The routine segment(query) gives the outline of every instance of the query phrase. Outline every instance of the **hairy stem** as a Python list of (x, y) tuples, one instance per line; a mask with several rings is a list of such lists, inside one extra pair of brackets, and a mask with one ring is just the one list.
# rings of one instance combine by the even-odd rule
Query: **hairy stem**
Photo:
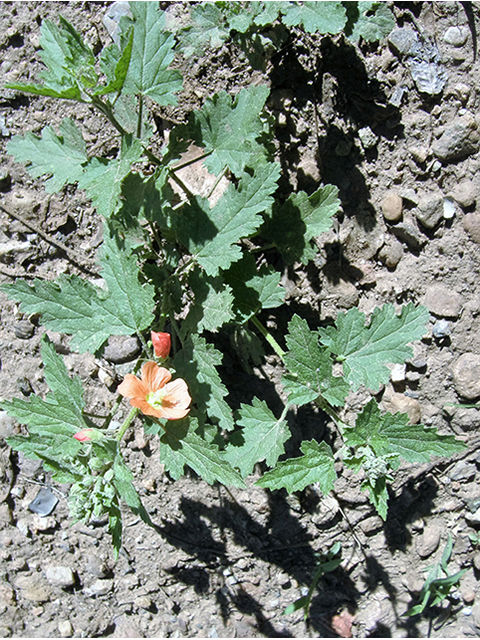
[(136, 416), (138, 414), (139, 410), (138, 408), (134, 407), (130, 412), (123, 424), (120, 428), (116, 436), (116, 441), (120, 442), (129, 426)]
[(258, 319), (256, 316), (252, 316), (250, 319), (252, 322), (272, 347), (277, 355), (283, 360), (286, 352), (282, 349), (278, 343), (269, 332)]

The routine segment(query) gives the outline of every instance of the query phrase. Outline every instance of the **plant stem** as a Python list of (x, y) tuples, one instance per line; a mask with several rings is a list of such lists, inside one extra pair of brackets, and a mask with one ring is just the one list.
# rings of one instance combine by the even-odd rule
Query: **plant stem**
[(265, 328), (255, 315), (250, 318), (252, 322), (262, 334), (267, 341), (272, 347), (277, 355), (283, 360), (286, 352), (284, 351), (266, 328)]
[(138, 97), (138, 112), (137, 129), (137, 133), (136, 135), (138, 139), (141, 139), (142, 129), (143, 106), (143, 96), (140, 94)]
[(170, 172), (175, 172), (187, 167), (197, 162), (202, 160), (212, 154), (211, 150), (210, 152), (206, 152), (203, 154), (194, 158), (184, 162), (184, 163), (177, 165), (171, 168)]
[(116, 436), (116, 441), (120, 442), (131, 423), (136, 416), (139, 411), (139, 409), (135, 407), (133, 407), (123, 424), (120, 428)]

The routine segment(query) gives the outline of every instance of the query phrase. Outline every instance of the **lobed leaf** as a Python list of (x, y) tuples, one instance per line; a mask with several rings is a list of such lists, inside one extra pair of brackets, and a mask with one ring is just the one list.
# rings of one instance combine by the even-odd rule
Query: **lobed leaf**
[(375, 42), (380, 40), (387, 36), (393, 29), (396, 25), (394, 16), (389, 6), (385, 2), (360, 1), (358, 2), (345, 2), (344, 5), (346, 9), (348, 20), (345, 30), (346, 35), (352, 40), (357, 41), (361, 38), (369, 42)]
[(276, 183), (280, 174), (280, 167), (276, 162), (257, 168), (253, 176), (244, 173), (237, 188), (231, 185), (212, 209), (207, 200), (198, 196), (193, 203), (185, 205), (181, 215), (174, 219), (174, 229), (180, 242), (188, 248), (194, 260), (204, 268), (208, 276), (217, 276), (220, 269), (227, 269), (242, 257), (242, 252), (238, 244), (240, 240), (254, 233), (260, 226), (263, 220), (261, 213), (269, 213), (273, 200), (273, 194), (277, 187)]
[(333, 488), (336, 476), (333, 453), (329, 446), (324, 442), (319, 443), (313, 440), (302, 442), (301, 449), (304, 455), (297, 458), (291, 458), (278, 464), (276, 468), (264, 474), (256, 484), (264, 488), (275, 489), (285, 488), (289, 493), (303, 490), (307, 485), (318, 483), (324, 495), (328, 494)]
[(156, 0), (148, 2), (133, 2), (129, 4), (133, 19), (124, 16), (121, 21), (122, 28), (127, 32), (133, 23), (133, 45), (131, 58), (126, 77), (124, 88), (126, 94), (133, 95), (148, 96), (160, 105), (177, 104), (176, 94), (182, 87), (182, 77), (179, 71), (169, 68), (174, 58), (174, 36), (165, 30), (165, 20), (163, 12), (159, 11), (159, 4)]
[(394, 305), (386, 304), (374, 310), (370, 322), (365, 327), (365, 315), (355, 308), (351, 309), (346, 313), (340, 313), (337, 318), (335, 327), (322, 328), (319, 332), (321, 342), (328, 347), (343, 363), (344, 375), (352, 386), (352, 390), (357, 390), (362, 384), (376, 392), (381, 385), (388, 381), (390, 372), (385, 363), (402, 363), (413, 355), (408, 343), (421, 338), (425, 331), (425, 325), (429, 317), (429, 311), (424, 307), (416, 307), (411, 303), (402, 307), (400, 314), (396, 314)]
[(335, 34), (340, 33), (343, 29), (346, 23), (346, 11), (341, 2), (328, 1), (318, 2), (308, 1), (304, 2), (284, 3), (286, 5), (282, 12), (284, 13), (283, 22), (289, 26), (297, 26), (302, 24), (305, 30), (310, 33)]
[(285, 453), (284, 444), (291, 436), (286, 420), (277, 419), (268, 407), (266, 403), (255, 397), (252, 401), (252, 405), (242, 404), (238, 413), (237, 424), (243, 428), (241, 435), (236, 433), (232, 438), (231, 443), (227, 446), (224, 457), (234, 467), (239, 469), (242, 477), (246, 477), (253, 471), (255, 464), (264, 460), (270, 468), (277, 463), (279, 457)]
[(343, 378), (333, 375), (333, 363), (329, 352), (327, 348), (320, 346), (318, 338), (318, 333), (310, 330), (307, 322), (295, 314), (288, 326), (289, 333), (286, 337), (286, 341), (289, 352), (285, 355), (284, 359), (289, 371), (297, 376), (296, 382), (307, 388), (301, 393), (297, 383), (295, 389), (287, 383), (287, 387), (301, 397), (306, 396), (313, 398), (313, 393), (316, 392), (316, 397), (320, 395), (334, 406), (342, 405), (350, 390), (348, 385)]
[(28, 163), (27, 170), (34, 178), (46, 175), (51, 175), (44, 184), (47, 192), (57, 192), (66, 184), (72, 184), (76, 182), (83, 171), (83, 166), (88, 160), (85, 144), (81, 133), (72, 120), (66, 117), (59, 126), (60, 134), (58, 136), (50, 125), (44, 128), (41, 138), (28, 131), (24, 136), (15, 135), (7, 144), (8, 153), (12, 154), (17, 162)]
[(203, 337), (192, 334), (174, 358), (174, 366), (177, 374), (186, 380), (196, 407), (201, 417), (206, 415), (223, 429), (230, 430), (234, 427), (232, 412), (224, 398), (228, 393), (216, 369), (222, 362), (222, 354), (212, 345), (207, 343)]
[(233, 317), (233, 313), (232, 309), (233, 299), (232, 289), (229, 285), (225, 285), (221, 277), (211, 277), (201, 273), (198, 269), (194, 269), (188, 280), (194, 295), (194, 302), (191, 306), (182, 327), (182, 331), (185, 336), (191, 333), (201, 333), (205, 330), (215, 332), (224, 324), (230, 321)]
[(188, 418), (180, 421), (167, 421), (165, 428), (166, 433), (160, 438), (160, 460), (176, 480), (184, 473), (184, 466), (188, 465), (204, 480), (210, 484), (218, 481), (223, 484), (244, 487), (244, 483), (237, 471), (233, 469), (229, 463), (221, 457), (217, 445), (209, 444), (193, 431), (198, 422), (193, 418)]
[(421, 463), (430, 461), (431, 456), (450, 456), (465, 449), (465, 444), (457, 440), (454, 436), (438, 434), (435, 428), (427, 428), (419, 424), (408, 424), (409, 419), (407, 414), (395, 413), (381, 413), (376, 401), (372, 398), (357, 416), (355, 427), (345, 428), (345, 446), (354, 448), (363, 447), (370, 447), (378, 457), (393, 455), (401, 457), (411, 463)]

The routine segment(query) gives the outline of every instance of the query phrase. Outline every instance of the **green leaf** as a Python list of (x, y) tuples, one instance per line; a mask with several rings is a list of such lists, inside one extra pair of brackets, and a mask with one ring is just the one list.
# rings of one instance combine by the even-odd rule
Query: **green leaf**
[(240, 475), (221, 457), (217, 446), (208, 443), (194, 432), (198, 422), (193, 417), (177, 421), (167, 421), (165, 427), (166, 433), (160, 438), (160, 460), (176, 480), (184, 473), (184, 466), (188, 465), (204, 480), (210, 484), (218, 481), (223, 484), (244, 487), (244, 483)]
[(202, 109), (191, 114), (187, 125), (179, 126), (172, 131), (172, 139), (185, 138), (190, 139), (209, 154), (204, 163), (208, 170), (218, 176), (227, 166), (236, 177), (241, 176), (247, 167), (254, 168), (259, 164), (265, 162), (267, 152), (261, 138), (269, 129), (262, 115), (263, 109), (270, 90), (266, 85), (253, 86), (242, 89), (233, 100), (224, 90), (208, 99)]
[[(332, 371), (333, 363), (328, 349), (319, 345), (318, 333), (310, 330), (307, 321), (295, 315), (288, 325), (289, 333), (286, 337), (286, 341), (289, 351), (284, 358), (289, 371), (297, 376), (297, 382), (316, 393), (335, 406), (342, 405), (350, 390), (348, 385), (343, 378), (334, 376)], [(301, 390), (297, 387), (296, 394)], [(308, 393), (304, 389), (304, 394)]]
[(154, 526), (148, 513), (143, 505), (139, 496), (133, 484), (134, 478), (133, 474), (126, 465), (119, 451), (114, 460), (114, 476), (112, 480), (113, 484), (119, 495), (126, 503), (135, 515), (139, 515), (144, 522), (150, 526)]
[(224, 324), (230, 321), (233, 317), (232, 307), (233, 299), (232, 291), (230, 286), (224, 284), (222, 278), (206, 276), (199, 271), (199, 269), (195, 269), (190, 276), (188, 280), (194, 294), (194, 301), (182, 326), (182, 331), (185, 336), (191, 333), (201, 333), (205, 330), (215, 332)]
[(357, 41), (361, 38), (369, 42), (375, 42), (380, 40), (387, 36), (396, 25), (395, 19), (389, 6), (383, 2), (361, 1), (359, 2), (343, 2), (347, 12), (348, 21), (345, 29), (345, 33), (352, 41)]
[(81, 101), (81, 93), (78, 86), (68, 86), (64, 89), (54, 89), (45, 85), (27, 84), (15, 82), (11, 82), (4, 85), (5, 88), (25, 93), (61, 99), (67, 99)]
[(333, 454), (329, 446), (324, 442), (319, 443), (313, 440), (302, 442), (301, 449), (304, 455), (298, 458), (291, 458), (278, 464), (276, 468), (266, 473), (256, 484), (262, 487), (273, 489), (285, 488), (289, 493), (303, 490), (307, 485), (318, 483), (324, 495), (328, 494), (333, 488), (336, 477)]
[(293, 264), (296, 260), (306, 264), (313, 258), (317, 251), (312, 249), (309, 241), (330, 229), (332, 225), (331, 217), (337, 213), (340, 205), (337, 186), (326, 185), (309, 196), (303, 191), (291, 195), (284, 204), (275, 204), (271, 218), (266, 222), (264, 235), (267, 240), (275, 243), (287, 264)]
[(388, 509), (388, 501), (389, 497), (387, 487), (387, 479), (384, 475), (376, 479), (367, 479), (362, 485), (362, 489), (366, 489), (368, 491), (370, 502), (372, 503), (380, 517), (385, 521), (387, 517)]
[(236, 433), (235, 443), (227, 446), (225, 453), (225, 459), (234, 467), (239, 468), (243, 478), (248, 476), (253, 470), (256, 463), (265, 460), (268, 466), (273, 467), (277, 462), (279, 457), (285, 453), (284, 444), (291, 436), (287, 423), (282, 419), (277, 419), (265, 403), (256, 397), (252, 400), (252, 405), (242, 404), (238, 414), (237, 424), (243, 427), (240, 438), (244, 441), (237, 444), (239, 438)]
[(413, 351), (407, 344), (422, 337), (429, 317), (429, 311), (424, 307), (416, 307), (411, 303), (402, 307), (400, 314), (396, 314), (394, 305), (387, 304), (374, 310), (370, 322), (365, 327), (365, 315), (355, 308), (351, 309), (346, 313), (340, 313), (337, 318), (336, 327), (329, 327), (319, 330), (321, 342), (330, 348), (333, 353), (343, 362), (344, 375), (351, 385), (353, 391), (357, 390), (362, 384), (374, 391), (389, 380), (390, 372), (385, 363), (402, 363), (412, 356)]
[(56, 134), (52, 126), (48, 126), (43, 129), (41, 138), (28, 131), (24, 136), (15, 135), (9, 142), (7, 146), (8, 153), (12, 154), (17, 162), (28, 163), (27, 171), (35, 178), (45, 175), (52, 175), (45, 181), (45, 189), (50, 193), (58, 191), (67, 183), (76, 183), (83, 170), (83, 165), (88, 159), (84, 140), (80, 131), (71, 119), (65, 118), (60, 125), (60, 135)]
[(123, 181), (130, 172), (132, 164), (141, 158), (143, 149), (140, 141), (129, 136), (123, 136), (120, 157), (116, 159), (107, 159), (94, 157), (90, 159), (83, 169), (83, 173), (78, 176), (78, 186), (86, 191), (98, 213), (108, 219), (116, 211), (120, 204), (119, 200)]
[(253, 177), (245, 173), (236, 189), (232, 184), (211, 210), (207, 199), (197, 197), (194, 203), (185, 206), (181, 216), (177, 216), (174, 221), (174, 228), (181, 243), (188, 248), (195, 261), (203, 267), (208, 275), (216, 276), (220, 269), (226, 269), (242, 257), (242, 252), (237, 243), (255, 232), (261, 224), (263, 220), (260, 214), (270, 210), (273, 200), (272, 196), (277, 187), (276, 183), (280, 174), (280, 166), (276, 163), (271, 163), (256, 170)]
[(130, 7), (132, 14), (132, 20), (125, 16), (121, 20), (121, 25), (124, 30), (129, 28), (133, 23), (133, 48), (124, 88), (125, 93), (132, 95), (148, 96), (160, 105), (176, 104), (177, 100), (174, 94), (182, 89), (182, 76), (178, 70), (168, 69), (174, 58), (174, 39), (173, 35), (165, 31), (165, 21), (164, 14), (158, 10), (159, 3), (155, 1), (148, 2), (131, 2)]
[(133, 31), (122, 53), (115, 44), (113, 44), (103, 49), (100, 58), (100, 66), (103, 72), (106, 76), (108, 80), (108, 84), (104, 87), (98, 88), (93, 94), (98, 96), (121, 91), (124, 85), (130, 63), (133, 45)]
[(16, 397), (11, 401), (2, 401), (0, 405), (8, 414), (16, 418), (19, 422), (28, 426), (30, 437), (24, 438), (16, 437), (12, 440), (11, 444), (28, 455), (37, 457), (37, 453), (42, 453), (46, 456), (55, 460), (55, 456), (63, 457), (76, 454), (82, 445), (72, 437), (75, 433), (90, 426), (85, 420), (82, 412), (84, 405), (82, 384), (78, 378), (70, 379), (63, 359), (55, 351), (53, 344), (45, 337), (42, 341), (41, 352), (46, 380), (49, 385), (50, 389), (44, 400), (35, 394), (27, 401)]
[(154, 286), (140, 283), (139, 278), (140, 273), (136, 257), (130, 254), (128, 247), (122, 246), (119, 239), (106, 228), (101, 260), (107, 291), (75, 276), (61, 275), (56, 282), (48, 282), (35, 279), (31, 285), (20, 279), (15, 284), (3, 285), (0, 289), (22, 304), (20, 308), (26, 313), (42, 313), (42, 322), (49, 329), (72, 335), (71, 348), (81, 352), (98, 350), (111, 335), (130, 335), (144, 330), (152, 324), (154, 304)]
[(195, 54), (204, 53), (206, 48), (218, 49), (229, 38), (230, 32), (225, 13), (213, 2), (207, 2), (195, 5), (191, 8), (185, 5), (185, 14), (178, 35), (181, 45), (181, 52), (184, 57), (188, 58)]
[(346, 21), (346, 12), (341, 2), (328, 1), (316, 2), (311, 1), (290, 3), (283, 3), (287, 6), (281, 11), (286, 14), (283, 19), (284, 24), (291, 26), (297, 26), (302, 24), (305, 30), (310, 33), (335, 34), (340, 33), (344, 28)]
[(421, 463), (430, 461), (431, 456), (450, 456), (465, 449), (465, 444), (457, 440), (454, 436), (438, 434), (435, 428), (428, 428), (418, 424), (411, 425), (407, 414), (401, 414), (381, 413), (375, 400), (371, 399), (357, 417), (355, 427), (346, 428), (344, 435), (346, 446), (354, 448), (363, 447), (370, 447), (379, 458), (390, 454), (401, 457), (412, 463)]
[(307, 404), (314, 401), (319, 397), (318, 389), (309, 387), (306, 385), (299, 382), (295, 377), (290, 374), (287, 374), (282, 377), (282, 383), (284, 390), (288, 397), (288, 404), (300, 406)]
[(234, 427), (232, 412), (224, 398), (228, 393), (216, 369), (222, 362), (222, 354), (212, 345), (207, 343), (203, 337), (196, 335), (191, 335), (185, 343), (181, 351), (177, 353), (174, 359), (174, 366), (178, 375), (186, 380), (194, 403), (201, 417), (207, 414), (209, 418), (218, 424), (221, 429), (230, 430)]
[(285, 296), (285, 289), (280, 285), (281, 273), (272, 267), (263, 264), (258, 270), (254, 256), (250, 253), (245, 253), (241, 259), (230, 267), (228, 271), (224, 272), (224, 280), (231, 286), (234, 297), (234, 309), (236, 321), (241, 325), (262, 309), (275, 308), (283, 304)]

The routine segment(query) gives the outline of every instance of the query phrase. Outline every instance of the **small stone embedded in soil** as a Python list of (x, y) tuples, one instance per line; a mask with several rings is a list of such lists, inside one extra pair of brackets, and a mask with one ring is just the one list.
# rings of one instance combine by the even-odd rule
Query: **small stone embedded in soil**
[(417, 251), (426, 243), (426, 239), (420, 231), (410, 223), (401, 222), (391, 228), (392, 233), (402, 242), (408, 245), (411, 250)]
[(371, 129), (371, 128), (367, 126), (362, 128), (358, 130), (358, 135), (360, 139), (363, 148), (366, 150), (373, 148), (377, 145), (378, 139), (376, 135)]
[(28, 509), (34, 513), (38, 514), (40, 516), (48, 516), (54, 509), (58, 502), (58, 499), (48, 487), (42, 487), (39, 491), (34, 499), (28, 506)]
[(401, 197), (395, 192), (392, 191), (387, 193), (382, 201), (381, 206), (384, 218), (389, 221), (393, 222), (397, 221), (401, 219), (402, 215), (403, 202)]
[(426, 558), (436, 551), (440, 542), (441, 528), (435, 525), (429, 525), (424, 531), (416, 540), (415, 548), (418, 554), (421, 558)]
[(13, 434), (14, 429), (16, 421), (13, 417), (8, 415), (5, 411), (0, 410), (0, 438), (4, 439), (9, 436)]
[(56, 529), (58, 524), (55, 518), (51, 516), (41, 516), (35, 513), (31, 527), (32, 532), (35, 533), (49, 531)]
[(470, 237), (476, 244), (480, 244), (480, 213), (469, 213), (464, 216), (463, 223), (464, 229), (466, 230)]
[(76, 582), (75, 576), (71, 568), (64, 566), (59, 565), (48, 567), (45, 571), (45, 576), (48, 582), (53, 586), (57, 587), (66, 588), (74, 586)]
[(57, 625), (58, 631), (60, 635), (60, 637), (65, 638), (72, 637), (74, 633), (74, 630), (70, 621), (68, 620), (60, 620)]
[(436, 322), (433, 326), (432, 331), (433, 336), (438, 339), (442, 339), (446, 338), (450, 336), (452, 332), (451, 326), (449, 321), (442, 319)]
[(463, 180), (457, 184), (449, 194), (449, 196), (455, 200), (462, 208), (466, 208), (470, 207), (475, 203), (477, 196), (478, 191), (475, 185), (472, 181), (468, 180)]
[(405, 364), (395, 364), (392, 369), (390, 374), (390, 378), (392, 382), (403, 382), (405, 379), (406, 372), (406, 368)]
[(452, 124), (446, 127), (440, 138), (433, 143), (432, 150), (436, 157), (445, 162), (452, 162), (466, 157), (478, 151), (480, 138), (479, 135), (477, 122), (473, 114), (469, 112), (456, 118)]
[(141, 345), (139, 339), (135, 336), (111, 336), (108, 341), (108, 343), (104, 350), (104, 358), (115, 364), (122, 364), (130, 361), (136, 358), (139, 354), (141, 350)]
[(443, 36), (444, 42), (451, 45), (455, 47), (462, 47), (466, 43), (468, 36), (468, 31), (464, 28), (457, 26), (450, 26), (445, 32)]
[(470, 400), (474, 400), (480, 396), (480, 355), (473, 353), (463, 353), (458, 359), (454, 365), (452, 370), (454, 386), (457, 393), (463, 398)]
[(394, 238), (390, 238), (386, 243), (381, 249), (378, 255), (379, 260), (384, 264), (390, 269), (394, 269), (399, 263), (403, 257), (404, 251), (401, 243)]
[(421, 416), (421, 411), (419, 402), (415, 399), (400, 393), (394, 392), (391, 386), (387, 386), (381, 403), (385, 410), (391, 413), (406, 413), (409, 417), (409, 424), (416, 424), (420, 422)]
[(462, 480), (467, 481), (475, 477), (476, 473), (476, 465), (468, 462), (464, 460), (459, 460), (447, 473), (448, 477), (453, 481), (460, 481)]
[(388, 41), (393, 50), (398, 54), (404, 56), (409, 54), (418, 40), (418, 35), (416, 31), (407, 27), (402, 28), (396, 28), (388, 35)]
[(444, 216), (444, 209), (443, 196), (440, 194), (428, 194), (421, 197), (418, 203), (418, 207), (415, 212), (417, 220), (425, 227), (429, 229), (434, 229), (440, 222)]
[(367, 518), (359, 523), (359, 525), (364, 534), (368, 536), (372, 536), (382, 530), (383, 526), (383, 520), (378, 516), (372, 516)]
[(49, 601), (51, 596), (51, 592), (47, 584), (40, 576), (28, 574), (25, 575), (21, 574), (15, 577), (14, 586), (17, 590), (20, 590), (20, 596), (32, 602), (41, 603)]
[(113, 588), (113, 579), (97, 579), (86, 587), (85, 586), (84, 591), (85, 595), (92, 597), (107, 595)]
[(441, 284), (433, 284), (427, 288), (425, 295), (423, 304), (427, 307), (430, 312), (438, 317), (456, 319), (460, 316), (464, 305), (464, 299), (462, 295), (454, 291), (448, 286)]
[(455, 215), (456, 211), (455, 202), (453, 198), (447, 196), (443, 200), (443, 218), (446, 220), (452, 220)]

